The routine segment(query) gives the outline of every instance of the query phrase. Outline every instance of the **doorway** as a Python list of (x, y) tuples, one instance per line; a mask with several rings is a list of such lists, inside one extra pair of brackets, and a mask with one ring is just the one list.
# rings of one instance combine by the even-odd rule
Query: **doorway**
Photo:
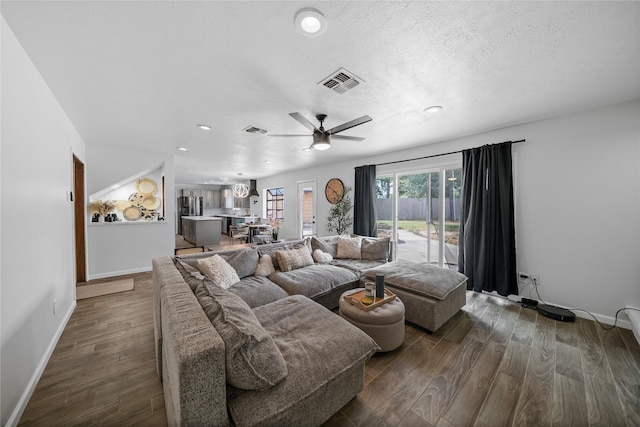
[(298, 182), (298, 235), (303, 238), (317, 235), (316, 224), (316, 180)]
[(74, 205), (74, 223), (75, 245), (76, 275), (76, 283), (86, 282), (86, 255), (85, 222), (85, 199), (84, 176), (84, 164), (73, 154), (73, 189), (72, 198)]
[(451, 269), (458, 270), (458, 242), (462, 169), (456, 166), (443, 167), (412, 172), (397, 173), (377, 176), (377, 195), (376, 206), (378, 230), (378, 237), (389, 237), (396, 242), (395, 249), (396, 258), (428, 263)]

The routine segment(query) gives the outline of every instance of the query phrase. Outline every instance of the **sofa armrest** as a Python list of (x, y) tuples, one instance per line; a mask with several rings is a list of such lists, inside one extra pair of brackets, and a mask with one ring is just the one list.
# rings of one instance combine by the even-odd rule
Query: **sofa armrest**
[(185, 283), (182, 277), (176, 268), (172, 259), (166, 256), (154, 258), (152, 262), (153, 307), (154, 329), (154, 340), (156, 357), (157, 371), (159, 377), (162, 381), (162, 340), (161, 317), (160, 291), (162, 287), (168, 284), (178, 284)]
[(172, 426), (229, 426), (226, 397), (225, 344), (206, 316), (195, 296), (187, 284), (167, 284), (160, 289), (162, 320), (163, 387), (168, 424)]

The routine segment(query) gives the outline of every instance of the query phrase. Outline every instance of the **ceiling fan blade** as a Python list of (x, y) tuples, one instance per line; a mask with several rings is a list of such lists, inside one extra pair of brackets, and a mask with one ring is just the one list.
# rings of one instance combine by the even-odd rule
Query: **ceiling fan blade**
[(276, 137), (308, 137), (311, 135), (307, 134), (270, 134), (267, 136)]
[(341, 139), (345, 140), (362, 141), (366, 139), (362, 137), (349, 136), (337, 135), (332, 135), (332, 139)]
[(312, 132), (316, 131), (317, 129), (313, 124), (302, 115), (297, 112), (293, 112), (295, 113), (290, 113), (289, 115), (308, 129)]
[(372, 118), (367, 115), (361, 117), (342, 124), (331, 129), (327, 131), (329, 133), (333, 135), (356, 126), (363, 124), (372, 120)]

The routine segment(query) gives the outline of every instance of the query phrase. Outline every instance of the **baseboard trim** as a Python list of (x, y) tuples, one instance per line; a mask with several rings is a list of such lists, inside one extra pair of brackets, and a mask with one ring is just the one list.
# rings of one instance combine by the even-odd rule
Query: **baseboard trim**
[(53, 338), (49, 344), (43, 356), (37, 366), (27, 386), (10, 416), (5, 426), (13, 427), (17, 426), (36, 387), (58, 342), (76, 307), (76, 302), (74, 299), (63, 320), (59, 326)]
[(147, 272), (152, 270), (151, 266), (147, 267), (133, 269), (125, 270), (111, 272), (94, 274), (88, 275), (87, 281), (88, 280), (100, 279), (132, 274)]
[[(627, 310), (626, 313), (630, 320), (631, 328), (638, 343), (640, 343), (640, 312), (633, 310)], [(632, 308), (637, 310), (636, 307), (627, 306), (626, 308)]]
[[(594, 317), (601, 323), (609, 325), (613, 325), (615, 321), (615, 317), (603, 315), (591, 312), (592, 316), (585, 312), (572, 307), (558, 304), (548, 301), (544, 301), (545, 304), (564, 308), (573, 311), (576, 316), (585, 319), (594, 321)], [(483, 291), (483, 293), (493, 296), (496, 296), (507, 300), (514, 303), (520, 304), (520, 299), (523, 295), (510, 295), (507, 297), (500, 296), (496, 291), (490, 292)], [(619, 318), (618, 316), (616, 326), (626, 329), (632, 329), (632, 322)], [(640, 334), (638, 332), (637, 339)], [(632, 313), (630, 310), (628, 313)]]

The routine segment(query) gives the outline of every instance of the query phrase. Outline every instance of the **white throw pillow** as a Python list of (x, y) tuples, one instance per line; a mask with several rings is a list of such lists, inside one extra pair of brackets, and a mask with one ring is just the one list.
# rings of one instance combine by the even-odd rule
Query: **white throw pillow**
[(262, 255), (260, 259), (255, 271), (255, 276), (267, 276), (275, 272), (275, 269), (270, 255)]
[(351, 259), (361, 259), (361, 238), (354, 238), (339, 236), (338, 239), (337, 249), (337, 253), (336, 258)]
[(213, 256), (197, 260), (197, 267), (203, 275), (209, 278), (217, 285), (226, 289), (241, 280), (234, 268), (226, 262), (223, 258), (216, 254)]
[(328, 253), (323, 252), (321, 249), (316, 249), (313, 253), (313, 257), (316, 262), (320, 264), (325, 264), (331, 262), (333, 259), (332, 255)]

